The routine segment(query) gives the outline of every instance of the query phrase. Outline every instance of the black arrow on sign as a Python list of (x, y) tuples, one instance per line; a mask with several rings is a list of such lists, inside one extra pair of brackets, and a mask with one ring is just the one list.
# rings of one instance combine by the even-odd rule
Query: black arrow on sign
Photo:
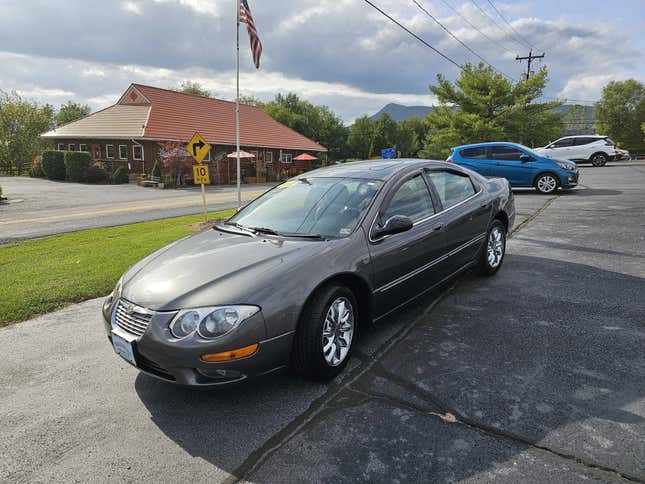
[(197, 149), (200, 149), (204, 147), (205, 145), (205, 143), (201, 140), (197, 143), (195, 143), (192, 145), (193, 153), (194, 156), (197, 156)]

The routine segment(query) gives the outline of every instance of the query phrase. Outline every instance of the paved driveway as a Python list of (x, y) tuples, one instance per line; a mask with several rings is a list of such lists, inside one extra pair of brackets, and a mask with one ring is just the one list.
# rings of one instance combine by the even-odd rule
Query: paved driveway
[(208, 392), (181, 389), (139, 374), (112, 353), (100, 324), (100, 300), (92, 300), (0, 331), (0, 422), (0, 481), (144, 481), (365, 482), (616, 482), (645, 481), (645, 207), (643, 195), (645, 164), (583, 169), (582, 188), (552, 198), (521, 191), (515, 195), (523, 222), (508, 243), (508, 256), (499, 274), (487, 280), (467, 274), (365, 332), (347, 372), (329, 385), (316, 384), (291, 376), (277, 376), (223, 391)]
[[(116, 225), (198, 213), (202, 212), (202, 201), (200, 188), (165, 190), (141, 187), (133, 184), (119, 185), (92, 185), (61, 182), (23, 177), (0, 177), (0, 184), (3, 188), (3, 194), (9, 198), (10, 203), (0, 205), (0, 243), (90, 228)], [(235, 207), (237, 203), (236, 187), (219, 186), (207, 188), (207, 204), (210, 211)], [(243, 185), (242, 198), (246, 201), (253, 200), (273, 185)]]

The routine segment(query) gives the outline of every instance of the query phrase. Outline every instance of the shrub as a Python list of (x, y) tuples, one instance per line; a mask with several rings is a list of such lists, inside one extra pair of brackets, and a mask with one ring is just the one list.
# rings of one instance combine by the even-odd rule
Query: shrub
[(158, 161), (155, 161), (155, 162), (152, 169), (151, 175), (156, 178), (160, 180), (161, 178), (161, 168)]
[(66, 175), (65, 162), (65, 152), (56, 150), (47, 150), (43, 152), (41, 166), (43, 172), (48, 179), (53, 180), (65, 180)]
[(85, 173), (90, 164), (91, 160), (90, 154), (88, 152), (72, 151), (65, 152), (65, 160), (66, 176), (69, 181), (78, 182), (82, 181)]
[(42, 157), (43, 156), (39, 155), (34, 158), (29, 174), (30, 177), (42, 178), (45, 176), (42, 169)]
[(97, 165), (91, 165), (85, 170), (84, 177), (84, 181), (88, 183), (101, 183), (107, 181), (109, 177), (108, 173), (101, 167)]
[(112, 174), (111, 177), (111, 182), (114, 184), (122, 184), (129, 183), (129, 177), (127, 173), (123, 167), (119, 165)]

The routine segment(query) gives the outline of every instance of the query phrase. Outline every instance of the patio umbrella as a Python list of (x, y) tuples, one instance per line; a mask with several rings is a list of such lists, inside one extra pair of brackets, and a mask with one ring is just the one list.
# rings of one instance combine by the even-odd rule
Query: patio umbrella
[(296, 156), (298, 157), (293, 158), (293, 160), (300, 161), (310, 161), (317, 160), (317, 158), (307, 153), (301, 153), (303, 154)]
[[(240, 150), (239, 154), (240, 158), (256, 158), (254, 157), (256, 156), (251, 153), (244, 151)], [(237, 158), (237, 152), (232, 152), (227, 155), (227, 158)]]

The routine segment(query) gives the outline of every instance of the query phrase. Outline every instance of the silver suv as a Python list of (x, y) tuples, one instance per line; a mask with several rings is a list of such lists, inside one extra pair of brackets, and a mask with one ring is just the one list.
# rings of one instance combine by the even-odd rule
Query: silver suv
[(555, 158), (566, 159), (580, 163), (590, 162), (593, 166), (598, 167), (603, 166), (609, 161), (615, 159), (616, 155), (616, 149), (615, 144), (611, 139), (606, 136), (594, 135), (580, 135), (576, 136), (569, 136), (561, 138), (553, 142), (542, 148), (536, 148), (535, 151), (544, 156), (551, 158)]

